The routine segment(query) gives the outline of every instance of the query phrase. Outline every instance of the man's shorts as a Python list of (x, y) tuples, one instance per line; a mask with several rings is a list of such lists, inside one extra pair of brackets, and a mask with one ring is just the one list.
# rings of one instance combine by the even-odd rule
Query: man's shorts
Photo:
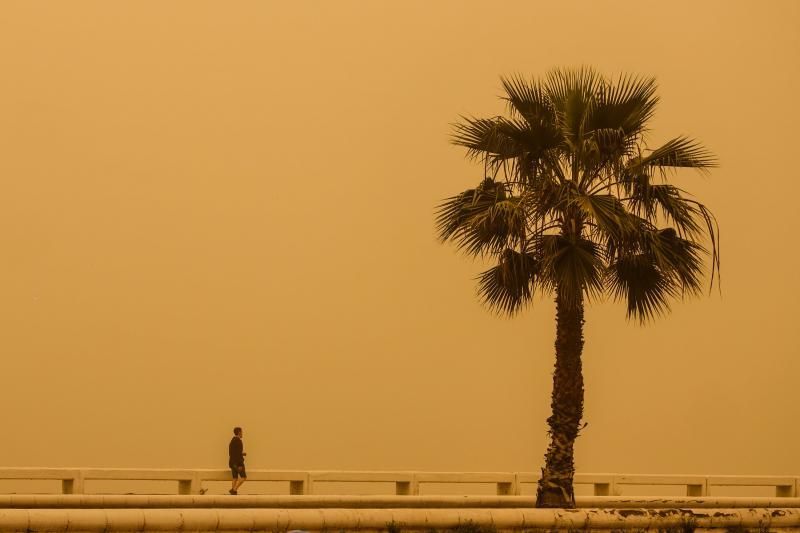
[(246, 479), (247, 475), (246, 474), (245, 466), (246, 465), (242, 464), (237, 466), (231, 466), (231, 473), (233, 478), (235, 479), (239, 477)]

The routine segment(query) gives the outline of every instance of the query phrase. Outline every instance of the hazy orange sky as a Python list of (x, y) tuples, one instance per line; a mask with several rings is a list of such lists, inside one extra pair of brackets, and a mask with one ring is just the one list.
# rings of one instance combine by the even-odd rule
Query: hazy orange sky
[(0, 6), (0, 344), (2, 359), (0, 466), (226, 467), (231, 427), (244, 426), (250, 468), (539, 471), (545, 451), (555, 324), (552, 304), (546, 299), (516, 319), (496, 318), (476, 301), (474, 278), (483, 266), (436, 242), (433, 209), (441, 199), (477, 184), (483, 171), (448, 141), (450, 126), (461, 114), (490, 115), (503, 111), (499, 75), (542, 75), (552, 67), (590, 65), (607, 74), (630, 72), (658, 76), (662, 101), (653, 125), (652, 144), (683, 133), (698, 138), (720, 157), (721, 167), (708, 175), (680, 174), (679, 182), (715, 211), (721, 225), (723, 293), (675, 304), (671, 315), (643, 328), (626, 321), (622, 304), (600, 303), (587, 309), (585, 360), (587, 426), (575, 450), (578, 472), (800, 474), (797, 234), (800, 61), (800, 2), (570, 2), (408, 1), (398, 2), (3, 1)]

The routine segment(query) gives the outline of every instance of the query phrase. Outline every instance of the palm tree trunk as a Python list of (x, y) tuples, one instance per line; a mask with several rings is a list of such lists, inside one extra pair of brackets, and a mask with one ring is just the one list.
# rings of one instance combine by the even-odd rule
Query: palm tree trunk
[(581, 358), (583, 343), (583, 299), (581, 295), (570, 303), (561, 290), (557, 288), (556, 307), (557, 331), (555, 344), (556, 358), (551, 405), (552, 414), (548, 419), (550, 443), (545, 456), (545, 466), (542, 470), (542, 476), (538, 483), (536, 507), (575, 508), (573, 485), (574, 469), (573, 450), (582, 417), (584, 393)]

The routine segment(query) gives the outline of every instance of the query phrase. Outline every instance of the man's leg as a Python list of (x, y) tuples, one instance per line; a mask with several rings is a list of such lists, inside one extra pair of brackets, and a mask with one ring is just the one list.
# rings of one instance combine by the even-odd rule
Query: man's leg
[(236, 484), (234, 490), (238, 492), (238, 488), (246, 481), (246, 471), (244, 465), (240, 465), (237, 470), (238, 470), (238, 479), (234, 480)]
[(232, 483), (231, 488), (229, 492), (231, 494), (236, 494), (236, 490), (238, 481), (238, 469), (234, 467), (231, 468), (232, 479)]

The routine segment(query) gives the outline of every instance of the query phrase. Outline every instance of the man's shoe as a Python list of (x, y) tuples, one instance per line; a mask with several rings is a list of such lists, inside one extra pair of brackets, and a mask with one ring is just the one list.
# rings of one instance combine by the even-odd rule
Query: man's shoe
[(239, 493), (236, 490), (230, 489), (229, 492), (232, 495), (236, 495)]

